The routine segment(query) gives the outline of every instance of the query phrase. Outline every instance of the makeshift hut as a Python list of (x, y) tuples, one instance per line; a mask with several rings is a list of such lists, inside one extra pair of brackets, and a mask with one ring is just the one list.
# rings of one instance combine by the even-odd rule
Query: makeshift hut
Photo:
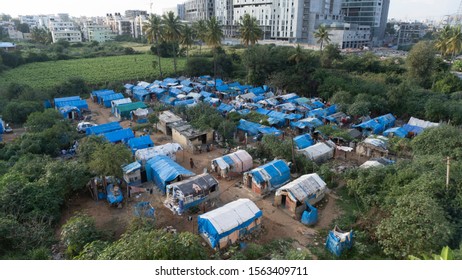
[(148, 121), (149, 109), (148, 109), (139, 108), (131, 112), (131, 118), (134, 122), (139, 123), (147, 123)]
[(116, 206), (123, 202), (123, 195), (121, 190), (119, 186), (111, 184), (109, 184), (106, 188), (106, 194), (107, 194), (106, 198), (110, 205), (112, 206)]
[(243, 181), (245, 186), (252, 189), (253, 192), (262, 195), (266, 194), (280, 187), (286, 183), (290, 180), (290, 169), (288, 165), (285, 161), (281, 160), (274, 160), (264, 165), (247, 172), (245, 172), (243, 176)]
[(317, 143), (304, 149), (299, 150), (298, 152), (304, 155), (309, 159), (317, 163), (322, 163), (327, 161), (332, 158), (333, 158), (334, 154), (335, 145), (333, 142), (329, 141), (325, 143), (321, 142)]
[(116, 106), (114, 114), (117, 118), (121, 119), (125, 118), (127, 119), (131, 117), (131, 112), (139, 108), (143, 108), (141, 109), (147, 108), (147, 105), (145, 103), (141, 102), (136, 102), (132, 103), (120, 104)]
[(141, 185), (141, 176), (140, 172), (141, 168), (141, 164), (136, 161), (134, 162), (126, 165), (122, 167), (123, 174), (123, 178), (127, 186), (137, 186)]
[(172, 131), (169, 125), (176, 122), (182, 121), (182, 118), (176, 115), (170, 111), (165, 111), (161, 112), (158, 118), (159, 120), (157, 124), (157, 129), (164, 133), (166, 135), (172, 136)]
[(123, 104), (132, 103), (132, 100), (129, 98), (125, 98), (121, 99), (113, 100), (111, 102), (111, 114), (114, 114), (115, 112), (116, 106), (119, 105)]
[(297, 149), (304, 149), (313, 145), (314, 144), (314, 140), (312, 138), (310, 134), (302, 134), (304, 135), (300, 135), (293, 138), (293, 141)]
[(138, 150), (147, 148), (152, 147), (154, 147), (154, 143), (149, 135), (145, 135), (147, 136), (143, 136), (129, 139), (128, 141), (128, 145), (130, 148), (133, 154), (135, 154)]
[(408, 135), (408, 131), (401, 127), (395, 127), (388, 129), (383, 132), (383, 135), (387, 137), (393, 137), (395, 136), (400, 138), (404, 138)]
[(294, 218), (299, 218), (301, 215), (307, 208), (306, 202), (313, 205), (320, 201), (324, 196), (327, 190), (326, 183), (322, 180), (318, 174), (315, 173), (303, 175), (295, 180), (286, 184), (278, 189), (275, 194), (274, 201), (274, 206), (285, 208), (290, 215)]
[(370, 137), (357, 144), (356, 153), (361, 156), (372, 157), (383, 157), (388, 155), (387, 142), (387, 138), (382, 136), (381, 138), (380, 136), (376, 138)]
[(167, 197), (164, 203), (165, 206), (171, 210), (174, 214), (182, 215), (184, 212), (192, 207), (196, 207), (213, 198), (218, 197), (218, 181), (211, 175), (207, 173), (204, 173), (173, 184), (166, 185), (166, 193)]
[(380, 116), (375, 118), (361, 123), (357, 125), (353, 125), (352, 127), (357, 129), (361, 131), (363, 135), (367, 136), (373, 134), (380, 134), (382, 133), (389, 128), (393, 127), (395, 122), (395, 117), (391, 114), (385, 114), (387, 115)]
[(133, 132), (130, 128), (125, 128), (127, 129), (123, 129), (109, 132), (102, 134), (109, 142), (114, 143), (120, 143), (118, 142), (126, 143), (132, 138), (136, 137), (135, 136)]
[(212, 170), (219, 173), (222, 178), (228, 177), (228, 172), (236, 172), (241, 173), (250, 170), (253, 166), (253, 158), (249, 155), (247, 151), (243, 150), (237, 150), (237, 151), (215, 159), (211, 160), (211, 166)]
[(175, 142), (180, 144), (184, 149), (194, 153), (197, 151), (202, 152), (204, 146), (213, 142), (213, 130), (209, 130), (205, 131), (195, 129), (188, 123), (184, 121), (178, 121), (180, 122), (170, 123), (169, 126), (172, 132), (172, 140)]
[(117, 100), (123, 99), (125, 97), (120, 93), (117, 93), (113, 94), (102, 96), (102, 102), (106, 108), (111, 108), (112, 104), (112, 101)]
[(132, 90), (135, 85), (127, 83), (127, 84), (124, 85), (125, 91), (126, 94), (130, 96), (131, 94), (132, 96)]
[(409, 125), (420, 127), (424, 129), (432, 127), (436, 127), (440, 125), (439, 123), (436, 123), (419, 119), (412, 116), (408, 122), (408, 126)]
[(62, 106), (64, 107), (60, 107), (58, 110), (64, 118), (75, 120), (76, 119), (80, 119), (82, 115), (80, 109), (74, 106)]
[(112, 90), (108, 89), (103, 89), (101, 90), (96, 90), (92, 91), (90, 95), (91, 99), (94, 103), (98, 103), (101, 104), (102, 102), (102, 98), (103, 96), (115, 94), (116, 93)]
[(145, 167), (146, 169), (147, 181), (153, 181), (158, 188), (164, 193), (166, 192), (166, 185), (171, 184), (172, 182), (184, 180), (182, 179), (196, 175), (192, 172), (183, 167), (168, 157), (162, 155), (158, 155), (148, 160)]
[(241, 238), (242, 238), (256, 230), (260, 229), (261, 225), (262, 212), (250, 199), (239, 199), (214, 210), (198, 216), (198, 232), (207, 242), (212, 248), (219, 250), (236, 243)]
[(102, 124), (95, 126), (86, 128), (86, 134), (89, 135), (98, 135), (113, 131), (120, 130), (122, 129), (122, 127), (119, 122), (112, 122), (108, 123)]
[(55, 98), (54, 97), (53, 102), (55, 109), (57, 109), (61, 106), (68, 105), (66, 104), (62, 104), (62, 102), (65, 102), (77, 100), (81, 100), (80, 96), (68, 96), (70, 97), (65, 97)]
[(180, 144), (174, 143), (168, 143), (163, 145), (142, 149), (140, 149), (135, 152), (135, 156), (136, 160), (140, 161), (143, 165), (147, 162), (146, 161), (156, 156), (161, 155), (166, 156), (170, 158), (175, 161), (176, 161), (176, 153), (181, 150), (183, 150), (183, 149)]

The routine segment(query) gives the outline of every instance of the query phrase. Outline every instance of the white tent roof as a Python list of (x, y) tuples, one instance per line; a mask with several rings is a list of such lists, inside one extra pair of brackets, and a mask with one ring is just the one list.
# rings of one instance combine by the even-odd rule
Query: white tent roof
[[(234, 163), (234, 167), (235, 171), (240, 172), (244, 172), (249, 170), (252, 169), (253, 165), (253, 160), (249, 153), (248, 152), (244, 150), (239, 150), (237, 151), (232, 153), (225, 156), (229, 156), (232, 159)], [(220, 157), (213, 160), (212, 162), (216, 162), (218, 164), (219, 168), (224, 170), (224, 169), (232, 167), (222, 158), (224, 157)]]
[(276, 191), (276, 196), (280, 195), (284, 191), (288, 191), (294, 201), (299, 200), (297, 201), (303, 202), (307, 198), (316, 193), (320, 191), (325, 193), (326, 187), (326, 183), (322, 180), (318, 174), (314, 173), (312, 174), (308, 174), (304, 175), (289, 183), (283, 186)]
[(218, 234), (226, 232), (255, 217), (260, 210), (250, 199), (238, 199), (212, 211), (211, 211), (199, 216), (200, 218), (209, 220), (216, 230)]
[(120, 99), (111, 101), (112, 106), (115, 106), (123, 104), (132, 103), (132, 100), (129, 98), (122, 98), (124, 99)]
[(383, 164), (375, 160), (370, 160), (365, 162), (360, 166), (359, 167), (359, 168), (365, 169), (373, 167), (380, 167), (384, 166)]
[(147, 116), (149, 113), (148, 109), (145, 109), (140, 108), (136, 109), (133, 113), (137, 116)]
[(140, 82), (136, 85), (140, 87), (146, 88), (150, 86), (150, 83), (143, 81)]
[(174, 154), (180, 150), (183, 150), (181, 146), (177, 143), (168, 143), (163, 145), (137, 150), (135, 153), (135, 158), (138, 160), (148, 160), (158, 155), (165, 155), (171, 157), (172, 154)]
[(198, 93), (194, 92), (191, 92), (187, 94), (187, 97), (194, 97), (192, 98), (197, 100), (200, 99), (200, 98), (202, 95)]
[(439, 124), (437, 123), (432, 122), (423, 120), (417, 118), (411, 117), (408, 123), (410, 125), (416, 126), (424, 128), (435, 127), (439, 126)]
[(325, 155), (329, 153), (332, 153), (334, 148), (333, 148), (328, 145), (324, 143), (321, 142), (314, 145), (301, 150), (299, 151), (301, 152), (311, 159), (314, 160)]

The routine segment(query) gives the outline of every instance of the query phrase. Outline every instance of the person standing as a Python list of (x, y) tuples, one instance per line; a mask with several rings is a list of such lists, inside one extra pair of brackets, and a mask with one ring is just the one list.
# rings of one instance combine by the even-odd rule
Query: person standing
[(192, 158), (190, 158), (190, 166), (192, 170), (193, 168), (194, 170), (195, 166), (194, 162)]

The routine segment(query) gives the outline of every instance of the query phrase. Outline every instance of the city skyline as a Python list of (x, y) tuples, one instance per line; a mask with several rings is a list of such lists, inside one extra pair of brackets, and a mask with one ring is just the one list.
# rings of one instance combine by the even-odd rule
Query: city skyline
[[(2, 7), (0, 13), (9, 14), (15, 17), (19, 15), (29, 15), (48, 14), (67, 13), (73, 16), (104, 16), (108, 13), (113, 13), (117, 12), (124, 13), (125, 10), (147, 10), (145, 11), (161, 14), (163, 9), (175, 7), (177, 4), (184, 3), (186, 0), (142, 0), (120, 1), (98, 0), (100, 1), (76, 0), (70, 0), (66, 1), (56, 0), (21, 0), (17, 2), (10, 2), (6, 7)], [(422, 20), (426, 19), (435, 20), (442, 20), (444, 16), (457, 13), (461, 0), (408, 0), (404, 1), (396, 0), (391, 0), (390, 8), (388, 16), (388, 19), (413, 20)], [(12, 5), (12, 3), (17, 3), (20, 5)]]

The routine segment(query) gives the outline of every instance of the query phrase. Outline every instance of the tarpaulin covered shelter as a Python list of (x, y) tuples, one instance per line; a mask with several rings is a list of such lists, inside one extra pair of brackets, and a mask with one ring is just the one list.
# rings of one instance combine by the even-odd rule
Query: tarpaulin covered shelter
[(263, 215), (262, 211), (249, 199), (239, 199), (214, 210), (198, 216), (198, 230), (200, 234), (213, 249), (222, 249), (235, 243), (241, 238), (255, 230), (260, 228), (262, 215)]
[(154, 147), (154, 142), (152, 141), (150, 136), (146, 135), (147, 136), (143, 136), (129, 139), (128, 141), (128, 145), (131, 149), (132, 153), (135, 154), (138, 150), (147, 148), (152, 147)]
[(417, 126), (406, 124), (401, 128), (403, 129), (408, 133), (415, 136), (423, 132), (424, 130), (424, 128)]
[(147, 108), (147, 105), (143, 102), (134, 102), (132, 103), (120, 104), (116, 106), (115, 110), (114, 115), (119, 118), (130, 118), (130, 113), (135, 110), (139, 108), (143, 108), (141, 109)]
[(120, 142), (127, 143), (129, 139), (134, 138), (135, 136), (133, 132), (130, 128), (126, 128), (126, 129), (117, 130), (115, 131), (109, 132), (102, 134), (108, 141), (112, 143), (116, 143)]
[(192, 172), (183, 167), (168, 157), (163, 155), (159, 155), (149, 159), (146, 163), (146, 173), (148, 181), (153, 181), (160, 190), (165, 193), (167, 185), (175, 181), (181, 181), (186, 177), (190, 177), (196, 174)]
[(252, 136), (256, 135), (260, 133), (264, 134), (268, 134), (281, 135), (281, 131), (271, 127), (267, 127), (262, 125), (241, 119), (238, 124), (237, 129)]
[(245, 186), (252, 189), (252, 191), (258, 194), (265, 194), (274, 190), (280, 187), (284, 184), (290, 180), (290, 169), (286, 162), (282, 160), (274, 160), (266, 164), (256, 168), (248, 172), (244, 173), (243, 181)]
[(233, 109), (234, 111), (234, 107), (233, 106), (228, 104), (222, 103), (217, 109), (220, 113), (224, 113), (224, 112), (228, 113), (232, 111)]
[(135, 85), (127, 83), (127, 84), (124, 85), (125, 91), (126, 94), (131, 95), (132, 95), (132, 89)]
[(383, 132), (383, 135), (388, 137), (395, 136), (402, 138), (404, 138), (408, 135), (408, 131), (401, 127), (394, 127), (389, 129), (388, 129)]
[(59, 108), (58, 110), (64, 118), (73, 119), (77, 119), (81, 116), (81, 112), (78, 107), (72, 106), (64, 106)]
[(112, 104), (111, 101), (116, 100), (122, 99), (125, 97), (120, 93), (117, 93), (113, 94), (102, 96), (102, 100), (105, 107), (110, 109)]
[(439, 126), (439, 123), (436, 123), (419, 119), (417, 118), (411, 117), (409, 121), (408, 122), (409, 125), (416, 126), (426, 129), (425, 128), (435, 127)]
[(167, 91), (167, 90), (163, 88), (158, 87), (156, 88), (151, 88), (151, 93), (154, 93), (159, 100)]
[(135, 152), (135, 156), (136, 160), (141, 161), (142, 164), (145, 164), (147, 160), (159, 155), (167, 156), (173, 160), (176, 160), (176, 154), (179, 150), (180, 151), (184, 149), (179, 144), (175, 143), (168, 143), (166, 144), (157, 146), (143, 149), (140, 149)]
[(147, 123), (148, 121), (148, 116), (151, 109), (150, 109), (139, 108), (131, 112), (131, 119), (137, 123)]
[(121, 191), (119, 186), (114, 186), (113, 184), (109, 184), (106, 188), (107, 195), (106, 198), (110, 205), (116, 205), (120, 204), (123, 200), (123, 196), (122, 191)]
[(203, 173), (176, 183), (170, 184), (166, 186), (166, 193), (167, 197), (164, 203), (164, 205), (176, 214), (180, 215), (192, 207), (196, 207), (214, 197), (218, 196), (218, 181), (211, 175), (207, 173)]
[(125, 98), (121, 99), (113, 100), (111, 102), (111, 114), (114, 114), (115, 112), (116, 106), (119, 105), (123, 104), (132, 103), (132, 100), (129, 98)]
[(169, 95), (173, 97), (177, 97), (179, 94), (183, 94), (183, 91), (177, 88), (170, 88), (169, 91)]
[(274, 199), (274, 205), (285, 208), (294, 218), (298, 218), (306, 208), (306, 203), (313, 205), (323, 199), (327, 189), (326, 184), (317, 173), (303, 175), (295, 180), (281, 187), (276, 191)]
[(79, 109), (80, 110), (89, 108), (86, 100), (79, 99), (75, 99), (73, 100), (61, 101), (55, 102), (55, 108), (58, 109), (62, 108), (63, 107), (75, 107)]
[(292, 122), (290, 122), (290, 126), (294, 128), (299, 128), (297, 129), (304, 130), (314, 128), (324, 125), (322, 121), (317, 118), (313, 117), (309, 117), (309, 118), (302, 119), (298, 121)]
[(352, 229), (348, 232), (340, 230), (337, 225), (336, 225), (333, 230), (329, 231), (329, 233), (326, 242), (326, 249), (330, 252), (338, 257), (342, 254), (344, 250), (347, 250), (352, 248), (354, 240), (354, 233)]
[[(60, 102), (65, 102), (77, 100), (81, 100), (80, 96), (68, 96), (70, 97), (66, 97), (54, 98), (53, 101), (54, 101), (55, 109), (58, 109), (60, 104)], [(62, 104), (62, 106), (68, 105), (66, 104)]]
[(311, 134), (302, 134), (304, 135), (300, 135), (293, 138), (293, 140), (298, 150), (299, 149), (303, 149), (313, 145), (314, 143), (314, 141), (310, 135)]
[(393, 127), (396, 119), (395, 119), (393, 115), (389, 114), (385, 114), (387, 115), (380, 116), (376, 118), (366, 121), (357, 125), (354, 125), (351, 127), (360, 129), (362, 131), (363, 135), (378, 134), (382, 133), (387, 129)]
[(113, 131), (120, 130), (122, 129), (122, 126), (117, 122), (112, 122), (108, 123), (102, 124), (95, 126), (86, 128), (86, 134), (89, 135), (98, 135)]
[(320, 142), (308, 147), (304, 149), (299, 150), (299, 154), (300, 153), (304, 155), (309, 159), (317, 163), (321, 163), (333, 158), (334, 154), (335, 144), (331, 142), (329, 145), (323, 142)]
[(126, 165), (122, 167), (124, 181), (126, 182), (127, 186), (137, 186), (141, 185), (141, 172), (140, 174), (141, 164), (136, 161), (134, 162)]
[(149, 101), (148, 98), (149, 96), (149, 99), (152, 93), (146, 88), (134, 87), (132, 90), (134, 98), (140, 101)]
[(382, 167), (388, 165), (394, 164), (394, 161), (383, 157), (381, 158), (377, 158), (369, 160), (360, 165), (359, 168), (365, 169), (373, 167)]
[(215, 94), (209, 92), (203, 91), (200, 92), (201, 96), (203, 96), (205, 98), (212, 97), (216, 97)]
[(356, 153), (362, 156), (371, 157), (380, 157), (387, 156), (388, 154), (387, 144), (388, 138), (381, 136), (374, 137), (370, 136), (358, 144), (356, 149)]
[(212, 170), (218, 172), (222, 178), (227, 177), (228, 172), (236, 172), (241, 173), (252, 169), (253, 165), (253, 159), (247, 151), (243, 150), (237, 150), (237, 151), (212, 160), (211, 163)]
[(101, 97), (105, 95), (115, 94), (116, 93), (112, 90), (108, 89), (104, 89), (100, 90), (95, 90), (91, 92), (90, 96), (93, 102), (96, 103), (100, 103), (101, 101)]

